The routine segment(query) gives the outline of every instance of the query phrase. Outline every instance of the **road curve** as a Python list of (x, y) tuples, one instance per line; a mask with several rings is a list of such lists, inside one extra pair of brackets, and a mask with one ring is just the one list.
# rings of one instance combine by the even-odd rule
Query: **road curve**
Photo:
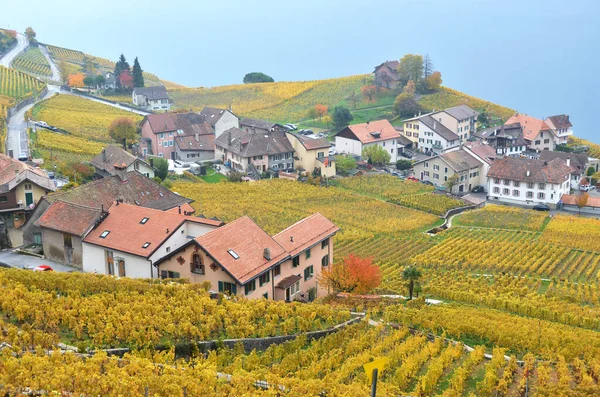
[(50, 66), (52, 72), (52, 76), (51, 79), (56, 82), (61, 82), (61, 75), (59, 70), (57, 66), (49, 54), (46, 46), (39, 43), (38, 47)]
[(21, 52), (25, 51), (28, 46), (29, 42), (25, 35), (21, 34), (22, 33), (17, 33), (17, 42), (16, 46), (3, 56), (0, 60), (0, 65), (8, 68), (12, 62)]

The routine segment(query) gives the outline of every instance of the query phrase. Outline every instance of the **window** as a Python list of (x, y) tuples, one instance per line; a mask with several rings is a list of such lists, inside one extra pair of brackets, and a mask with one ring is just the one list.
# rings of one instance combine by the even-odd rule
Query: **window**
[(0, 196), (0, 203), (6, 203), (8, 201), (8, 197), (6, 196)]
[(113, 252), (111, 251), (105, 251), (106, 255), (106, 263), (107, 267), (106, 272), (108, 275), (113, 275), (115, 274), (114, 269), (114, 261)]
[(429, 177), (430, 174), (429, 171), (425, 171), (424, 174), (425, 176)]
[(192, 256), (192, 261), (190, 265), (191, 269), (190, 269), (192, 273), (203, 274), (205, 274), (205, 269), (201, 255), (195, 252)]
[(313, 277), (314, 273), (313, 267), (312, 265), (304, 269), (304, 280), (306, 281), (311, 278)]
[(166, 253), (169, 253), (171, 249), (171, 247), (166, 247)]
[(326, 239), (321, 242), (321, 248), (324, 249), (327, 247), (328, 247), (329, 243), (329, 239)]
[(541, 192), (539, 192), (538, 195), (538, 199), (542, 200), (545, 199), (545, 193)]
[(306, 259), (309, 259), (311, 255), (311, 252), (310, 248), (306, 250), (306, 254), (305, 255)]
[(527, 191), (526, 194), (526, 198), (531, 199), (532, 199), (534, 195), (532, 191)]
[(161, 278), (164, 279), (171, 279), (180, 278), (180, 273), (178, 272), (169, 271), (165, 270), (162, 270), (161, 273)]
[(71, 234), (63, 233), (63, 244), (65, 248), (72, 248), (72, 238)]
[(26, 183), (28, 184), (24, 184), (24, 189), (27, 190), (32, 190), (32, 184)]
[(235, 284), (228, 282), (219, 281), (218, 284), (218, 291), (221, 292), (227, 293), (232, 295), (236, 295), (237, 291), (237, 287)]
[(439, 179), (439, 174), (435, 173), (433, 173), (433, 178), (435, 179)]
[(520, 196), (519, 190), (515, 189), (513, 191), (513, 196), (518, 197)]
[(434, 170), (439, 170), (440, 169), (439, 165), (434, 164), (433, 167)]
[(546, 184), (544, 183), (539, 183), (539, 185), (538, 185), (540, 190), (545, 190), (546, 188)]
[(142, 246), (142, 248), (146, 249), (147, 248), (149, 247), (151, 243), (149, 242), (145, 242)]
[(495, 184), (500, 184), (500, 179), (499, 178), (495, 178), (494, 181)]
[(259, 285), (262, 286), (267, 283), (270, 282), (270, 272), (267, 272), (259, 276)]
[(110, 231), (108, 230), (106, 230), (102, 232), (100, 236), (100, 238), (106, 238), (110, 233)]
[(527, 188), (529, 189), (533, 189), (534, 187), (534, 183), (527, 183)]
[(140, 224), (146, 224), (146, 223), (149, 219), (150, 218), (144, 217), (140, 222)]
[(164, 133), (160, 133), (159, 135), (159, 139), (164, 139), (165, 135)]
[(321, 263), (322, 267), (327, 267), (329, 264), (329, 255), (325, 255), (322, 259)]
[(545, 139), (544, 142), (544, 144), (548, 144), (549, 143), (549, 139)]
[(448, 172), (448, 168), (446, 166), (444, 172), (447, 173)]
[(535, 145), (540, 145), (541, 141), (540, 140), (536, 140), (535, 143)]
[(510, 180), (506, 179), (504, 179), (503, 182), (504, 185), (509, 186), (510, 184)]
[(503, 194), (508, 195), (510, 194), (510, 189), (506, 188), (503, 189)]
[(249, 282), (244, 286), (245, 290), (245, 295), (248, 295), (254, 291), (255, 291), (256, 287), (256, 279), (253, 280)]
[(281, 269), (280, 265), (278, 265), (273, 268), (273, 277), (275, 278), (281, 275)]
[(515, 187), (519, 187), (520, 185), (521, 184), (517, 181), (513, 181), (513, 186)]
[(159, 153), (158, 156), (161, 158), (163, 158), (163, 153)]
[(295, 295), (299, 292), (299, 281), (298, 281), (295, 283), (287, 289), (286, 290), (286, 299), (287, 301), (291, 301)]
[(425, 168), (428, 168), (429, 167), (429, 163), (427, 162), (425, 162), (424, 166), (425, 164)]
[(235, 251), (231, 250), (226, 251), (235, 259), (239, 259), (239, 256)]
[(299, 256), (297, 256), (293, 258), (292, 262), (292, 266), (294, 267), (298, 267), (299, 265)]
[(498, 187), (494, 187), (493, 190), (494, 193), (499, 194), (500, 192), (500, 188)]
[(169, 140), (169, 146), (173, 146), (173, 140)]
[(268, 292), (263, 294), (263, 298), (268, 299)]

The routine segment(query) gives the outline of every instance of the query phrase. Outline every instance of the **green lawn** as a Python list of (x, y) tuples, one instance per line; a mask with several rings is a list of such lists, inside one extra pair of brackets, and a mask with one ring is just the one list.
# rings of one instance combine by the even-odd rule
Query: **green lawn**
[(199, 177), (203, 180), (208, 183), (217, 183), (225, 181), (227, 181), (227, 177), (222, 174), (217, 172), (216, 172), (212, 167), (207, 169), (207, 173), (206, 175)]

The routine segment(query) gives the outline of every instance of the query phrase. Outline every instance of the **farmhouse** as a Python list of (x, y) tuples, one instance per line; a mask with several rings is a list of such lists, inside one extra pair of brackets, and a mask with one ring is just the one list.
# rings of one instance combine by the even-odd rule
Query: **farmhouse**
[(246, 216), (192, 240), (157, 262), (162, 278), (187, 278), (192, 282), (209, 282), (213, 291), (245, 296), (251, 299), (261, 298), (290, 301), (297, 300), (314, 300), (319, 294), (318, 277), (322, 269), (333, 263), (333, 237), (340, 229), (322, 215), (317, 213), (298, 222), (272, 237)]
[(496, 154), (510, 156), (519, 156), (527, 150), (528, 142), (523, 137), (522, 129), (520, 123), (505, 124), (500, 126), (491, 127), (475, 133), (474, 136), (495, 149)]
[(374, 82), (376, 85), (390, 89), (395, 89), (401, 84), (399, 76), (397, 70), (399, 62), (395, 60), (393, 61), (387, 61), (375, 67), (373, 74), (374, 76)]
[(187, 163), (213, 161), (215, 158), (215, 153), (214, 134), (203, 134), (195, 133), (194, 135), (178, 136), (175, 137), (175, 158), (180, 161)]
[(553, 131), (556, 138), (556, 144), (567, 144), (569, 136), (573, 136), (573, 127), (571, 123), (568, 115), (557, 115), (546, 118), (544, 121)]
[(590, 163), (590, 159), (587, 155), (583, 154), (570, 153), (554, 151), (542, 151), (540, 154), (540, 159), (549, 162), (555, 159), (561, 159), (566, 162), (568, 161), (573, 170), (571, 174), (571, 188), (577, 190), (580, 186), (581, 178), (586, 176), (586, 172)]
[(390, 155), (390, 162), (395, 163), (399, 157), (399, 151), (401, 152), (404, 146), (400, 141), (400, 134), (391, 124), (388, 120), (378, 120), (361, 124), (356, 124), (348, 126), (336, 134), (335, 139), (337, 150), (342, 153), (349, 153), (354, 155), (361, 156), (365, 147), (377, 145), (380, 146), (386, 150)]
[(148, 163), (143, 160), (138, 158), (130, 153), (121, 148), (114, 145), (109, 145), (101, 151), (102, 152), (93, 158), (89, 163), (95, 168), (95, 177), (99, 178), (116, 175), (115, 165), (122, 167), (124, 164), (127, 171), (138, 171), (147, 177), (152, 178), (154, 177), (154, 169)]
[(138, 87), (133, 89), (132, 98), (133, 104), (142, 108), (149, 110), (156, 110), (169, 111), (171, 106), (168, 94), (165, 86), (156, 86), (152, 87)]
[(528, 148), (537, 151), (547, 150), (552, 151), (554, 150), (556, 144), (557, 138), (553, 130), (543, 121), (527, 115), (520, 114), (516, 114), (506, 121), (505, 125), (519, 123), (521, 127), (524, 139), (526, 140)]
[(296, 169), (301, 169), (312, 173), (316, 170), (318, 175), (325, 177), (332, 177), (336, 175), (335, 157), (328, 154), (331, 145), (327, 139), (321, 138), (314, 139), (303, 135), (288, 132), (285, 134), (293, 147), (295, 152), (294, 159)]

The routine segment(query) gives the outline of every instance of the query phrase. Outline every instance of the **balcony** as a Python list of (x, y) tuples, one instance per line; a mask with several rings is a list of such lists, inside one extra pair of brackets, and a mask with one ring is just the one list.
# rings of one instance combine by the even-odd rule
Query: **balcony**
[(440, 144), (433, 144), (432, 147), (432, 149), (435, 149), (439, 150), (443, 149), (443, 146)]

